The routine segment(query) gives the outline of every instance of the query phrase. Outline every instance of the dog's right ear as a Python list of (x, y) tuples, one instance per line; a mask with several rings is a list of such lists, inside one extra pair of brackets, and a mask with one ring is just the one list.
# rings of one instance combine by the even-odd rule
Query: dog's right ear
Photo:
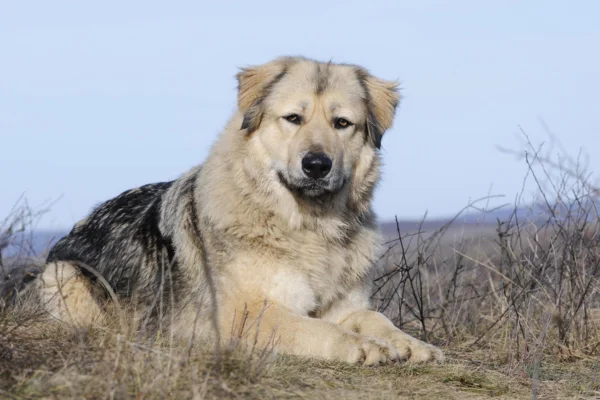
[(260, 125), (264, 112), (264, 100), (268, 96), (274, 85), (284, 77), (286, 73), (291, 60), (290, 58), (280, 58), (271, 62), (262, 65), (243, 68), (237, 73), (236, 77), (238, 81), (238, 106), (240, 110), (244, 115), (241, 129), (245, 129), (247, 134), (254, 132)]

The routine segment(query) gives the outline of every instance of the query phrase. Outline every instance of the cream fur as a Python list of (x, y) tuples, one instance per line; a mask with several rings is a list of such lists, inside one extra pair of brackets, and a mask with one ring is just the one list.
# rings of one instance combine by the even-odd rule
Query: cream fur
[[(443, 361), (442, 351), (401, 332), (385, 316), (372, 310), (369, 300), (369, 273), (380, 252), (381, 238), (377, 232), (375, 215), (370, 207), (373, 191), (380, 178), (380, 156), (376, 147), (381, 135), (391, 126), (399, 96), (395, 84), (372, 76), (362, 68), (350, 65), (325, 64), (302, 58), (287, 57), (259, 66), (246, 68), (238, 74), (239, 88), (238, 109), (212, 148), (206, 161), (176, 182), (170, 191), (176, 192), (188, 177), (195, 177), (197, 183), (193, 196), (209, 269), (216, 286), (217, 316), (222, 339), (228, 341), (242, 322), (253, 325), (261, 345), (266, 345), (275, 333), (278, 351), (290, 354), (374, 365), (404, 359), (414, 362)], [(303, 154), (317, 148), (333, 157), (333, 171), (346, 183), (326, 200), (304, 198), (283, 185), (278, 173), (292, 180), (302, 175), (300, 160)], [(186, 206), (179, 204), (163, 210), (163, 219), (180, 221), (173, 236), (178, 259), (192, 287), (203, 287), (206, 278), (201, 266), (204, 261), (196, 239), (186, 225)], [(197, 305), (192, 302), (175, 311), (173, 330), (179, 335), (188, 339), (193, 332)], [(94, 311), (87, 300), (65, 302), (78, 314), (87, 315), (87, 309)], [(210, 318), (203, 316), (195, 329), (208, 337), (211, 331)], [(341, 116), (353, 124), (344, 130), (332, 127), (332, 121)], [(302, 124), (294, 125), (282, 118), (290, 113), (302, 115)], [(55, 272), (49, 267), (44, 274), (45, 281)], [(211, 308), (210, 299), (206, 297), (204, 312)], [(75, 293), (80, 287), (71, 285), (66, 291)]]

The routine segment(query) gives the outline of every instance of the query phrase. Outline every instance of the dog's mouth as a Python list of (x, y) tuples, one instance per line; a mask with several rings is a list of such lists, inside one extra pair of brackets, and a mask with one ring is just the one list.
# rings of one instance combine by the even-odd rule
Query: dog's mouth
[(345, 181), (344, 179), (340, 179), (336, 180), (328, 179), (291, 178), (287, 178), (280, 170), (277, 174), (279, 180), (283, 186), (293, 193), (306, 198), (318, 199), (330, 196), (340, 192), (344, 185)]

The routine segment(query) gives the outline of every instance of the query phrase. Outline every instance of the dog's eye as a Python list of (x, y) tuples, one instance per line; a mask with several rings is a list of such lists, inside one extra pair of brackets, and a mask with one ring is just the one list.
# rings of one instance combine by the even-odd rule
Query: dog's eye
[(296, 125), (300, 125), (302, 121), (301, 117), (297, 114), (291, 114), (284, 117), (283, 118), (289, 122), (294, 124)]
[(344, 129), (352, 125), (353, 124), (349, 121), (343, 118), (336, 118), (334, 122), (334, 127), (337, 129)]

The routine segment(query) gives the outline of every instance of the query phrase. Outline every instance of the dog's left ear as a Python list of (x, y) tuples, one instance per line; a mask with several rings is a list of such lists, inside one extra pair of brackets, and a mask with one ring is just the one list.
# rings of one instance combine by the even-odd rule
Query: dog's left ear
[(383, 134), (392, 126), (397, 107), (401, 99), (399, 91), (399, 83), (394, 81), (388, 81), (377, 78), (365, 72), (362, 76), (363, 85), (366, 91), (368, 113), (366, 130), (369, 138), (376, 148), (380, 148)]
[(254, 132), (260, 125), (264, 111), (264, 101), (275, 84), (283, 78), (287, 71), (288, 66), (291, 60), (287, 58), (280, 58), (262, 65), (242, 68), (236, 76), (238, 83), (238, 106), (240, 110), (244, 115), (241, 129), (246, 129), (248, 134)]

